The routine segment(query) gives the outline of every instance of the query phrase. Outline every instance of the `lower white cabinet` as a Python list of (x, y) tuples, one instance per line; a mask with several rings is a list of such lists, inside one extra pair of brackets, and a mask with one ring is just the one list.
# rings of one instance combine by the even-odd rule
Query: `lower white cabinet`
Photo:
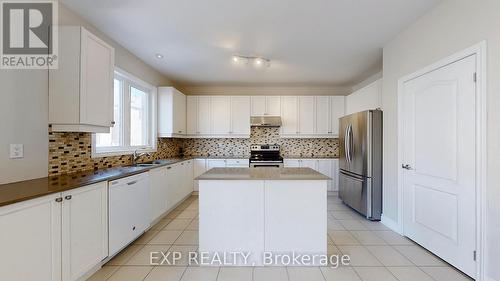
[(284, 167), (307, 167), (317, 171), (332, 178), (332, 180), (328, 181), (328, 191), (338, 191), (339, 169), (338, 159), (330, 159), (326, 158), (324, 159), (284, 159)]
[(151, 224), (155, 221), (167, 211), (168, 211), (167, 201), (169, 189), (169, 179), (167, 175), (167, 167), (161, 167), (154, 169), (150, 170), (149, 174), (151, 205)]
[(81, 278), (108, 256), (107, 184), (105, 182), (79, 188), (62, 193), (53, 194), (0, 208), (0, 264), (0, 275), (2, 280), (35, 280), (39, 281), (76, 280)]
[[(194, 159), (193, 162), (194, 178), (195, 178), (207, 171), (206, 160), (207, 159)], [(199, 186), (199, 183), (196, 179), (194, 182), (194, 190), (197, 191)]]
[(77, 280), (90, 271), (104, 259), (108, 256), (108, 195), (106, 182), (100, 183), (64, 192), (62, 194), (63, 201), (62, 206), (62, 280)]
[(166, 171), (167, 191), (165, 195), (166, 197), (166, 209), (167, 211), (174, 207), (183, 199), (187, 196), (192, 193), (193, 189), (194, 180), (194, 175), (193, 160), (188, 160), (182, 162), (176, 163), (165, 167)]
[(211, 168), (222, 167), (226, 167), (226, 160), (224, 159), (208, 159), (207, 162), (207, 170), (210, 170)]

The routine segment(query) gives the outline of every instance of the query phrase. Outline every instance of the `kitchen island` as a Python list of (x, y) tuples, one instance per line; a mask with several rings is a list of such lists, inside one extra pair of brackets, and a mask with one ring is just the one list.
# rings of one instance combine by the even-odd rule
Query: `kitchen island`
[(199, 182), (199, 252), (210, 257), (208, 261), (218, 257), (224, 258), (223, 265), (253, 266), (272, 265), (317, 265), (319, 261), (313, 261), (309, 264), (287, 264), (287, 255), (290, 259), (294, 255), (316, 256), (327, 255), (327, 185), (328, 177), (309, 168), (267, 168), (213, 168), (196, 178)]

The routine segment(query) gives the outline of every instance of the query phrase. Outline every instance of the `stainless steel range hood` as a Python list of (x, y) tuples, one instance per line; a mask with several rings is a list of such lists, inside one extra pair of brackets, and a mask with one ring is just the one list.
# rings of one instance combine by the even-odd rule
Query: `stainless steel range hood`
[(251, 116), (250, 121), (251, 127), (279, 127), (282, 125), (281, 118), (280, 116)]

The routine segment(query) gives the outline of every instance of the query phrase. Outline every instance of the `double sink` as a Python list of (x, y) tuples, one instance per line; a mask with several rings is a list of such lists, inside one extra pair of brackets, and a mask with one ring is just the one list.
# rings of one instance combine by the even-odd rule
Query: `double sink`
[(151, 167), (161, 166), (173, 163), (177, 161), (170, 160), (156, 160), (154, 161), (142, 163), (138, 163), (131, 166), (134, 167), (142, 167), (146, 168)]

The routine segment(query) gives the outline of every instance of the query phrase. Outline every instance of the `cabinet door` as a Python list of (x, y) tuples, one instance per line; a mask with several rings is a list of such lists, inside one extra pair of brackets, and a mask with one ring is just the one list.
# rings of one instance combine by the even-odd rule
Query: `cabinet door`
[(318, 160), (314, 159), (301, 159), (300, 162), (300, 166), (306, 168), (310, 168), (314, 170), (317, 170), (318, 168)]
[(167, 211), (168, 184), (167, 173), (167, 168), (165, 167), (150, 170), (149, 175), (150, 181), (151, 207), (151, 223), (157, 219)]
[[(207, 169), (206, 164), (206, 159), (195, 159), (194, 162), (194, 175), (193, 177), (195, 178), (206, 172)], [(198, 189), (198, 180), (194, 181), (194, 190), (197, 191)]]
[(264, 96), (252, 96), (251, 99), (251, 115), (254, 116), (262, 116), (266, 114), (266, 97)]
[(326, 135), (331, 134), (331, 129), (330, 106), (330, 96), (319, 96), (315, 98), (316, 110), (316, 127), (315, 134), (322, 135)]
[(209, 135), (211, 132), (211, 101), (210, 103), (211, 98), (209, 97), (200, 97), (202, 96), (198, 97), (198, 119), (197, 123), (198, 125), (198, 129), (197, 134), (205, 135)]
[(332, 181), (332, 191), (338, 191), (339, 189), (339, 160), (337, 159), (332, 159), (332, 175), (331, 173)]
[(181, 165), (183, 168), (183, 173), (184, 177), (183, 178), (184, 180), (182, 194), (181, 199), (182, 199), (192, 193), (193, 189), (193, 174), (194, 176), (193, 160), (187, 160), (189, 161), (182, 162)]
[(300, 167), (300, 161), (295, 159), (284, 159), (284, 167)]
[(90, 270), (100, 263), (104, 258), (108, 256), (108, 212), (107, 183), (103, 182), (69, 191), (63, 193), (62, 196), (64, 200), (62, 206), (62, 254), (63, 252), (62, 266), (63, 280), (77, 280)]
[(250, 97), (231, 97), (231, 122), (232, 120), (231, 129), (231, 134), (242, 135), (250, 135)]
[(198, 97), (194, 96), (187, 96), (186, 99), (186, 105), (187, 109), (186, 116), (186, 128), (187, 134), (194, 135), (198, 133)]
[(55, 199), (61, 197), (60, 193), (51, 195), (7, 206), (0, 208), (0, 265), (0, 275), (2, 280), (24, 280), (57, 281), (61, 280), (61, 203), (56, 202)]
[(338, 136), (339, 134), (339, 118), (343, 117), (344, 115), (344, 107), (345, 97), (341, 96), (332, 96), (331, 99), (331, 108), (330, 112), (331, 120), (331, 131), (333, 136)]
[(269, 96), (267, 97), (266, 98), (266, 115), (280, 116), (281, 112), (281, 100), (280, 96)]
[(281, 113), (282, 125), (281, 129), (283, 134), (294, 135), (298, 134), (298, 113), (297, 109), (298, 105), (298, 97), (281, 97)]
[(180, 178), (181, 176), (179, 168), (179, 163), (168, 166), (167, 167), (167, 185), (171, 188), (168, 188), (167, 193), (167, 210), (169, 210), (175, 206), (178, 202), (177, 195), (178, 191), (177, 191), (182, 182)]
[[(331, 178), (332, 178), (332, 164), (333, 164), (331, 159), (321, 159), (319, 160), (318, 161), (318, 167), (317, 171)], [(328, 191), (332, 191), (333, 187), (332, 182), (332, 180), (329, 180), (328, 183)]]
[(174, 126), (173, 127), (173, 133), (183, 135), (181, 134), (186, 134), (186, 96), (180, 92), (174, 89), (173, 96), (173, 122)]
[(315, 101), (314, 97), (299, 97), (299, 134), (304, 135), (310, 135), (314, 134), (315, 128)]
[(207, 162), (207, 170), (212, 169), (210, 168), (222, 167), (226, 167), (226, 160), (222, 159), (208, 159)]
[(217, 135), (225, 135), (229, 134), (230, 130), (230, 108), (231, 104), (230, 101), (230, 97), (226, 96), (211, 97), (212, 126), (212, 134)]
[(82, 28), (81, 31), (81, 71), (80, 75), (81, 79), (80, 84), (80, 124), (110, 127), (113, 120), (113, 111), (114, 105), (113, 101), (114, 69), (114, 49), (102, 40)]

